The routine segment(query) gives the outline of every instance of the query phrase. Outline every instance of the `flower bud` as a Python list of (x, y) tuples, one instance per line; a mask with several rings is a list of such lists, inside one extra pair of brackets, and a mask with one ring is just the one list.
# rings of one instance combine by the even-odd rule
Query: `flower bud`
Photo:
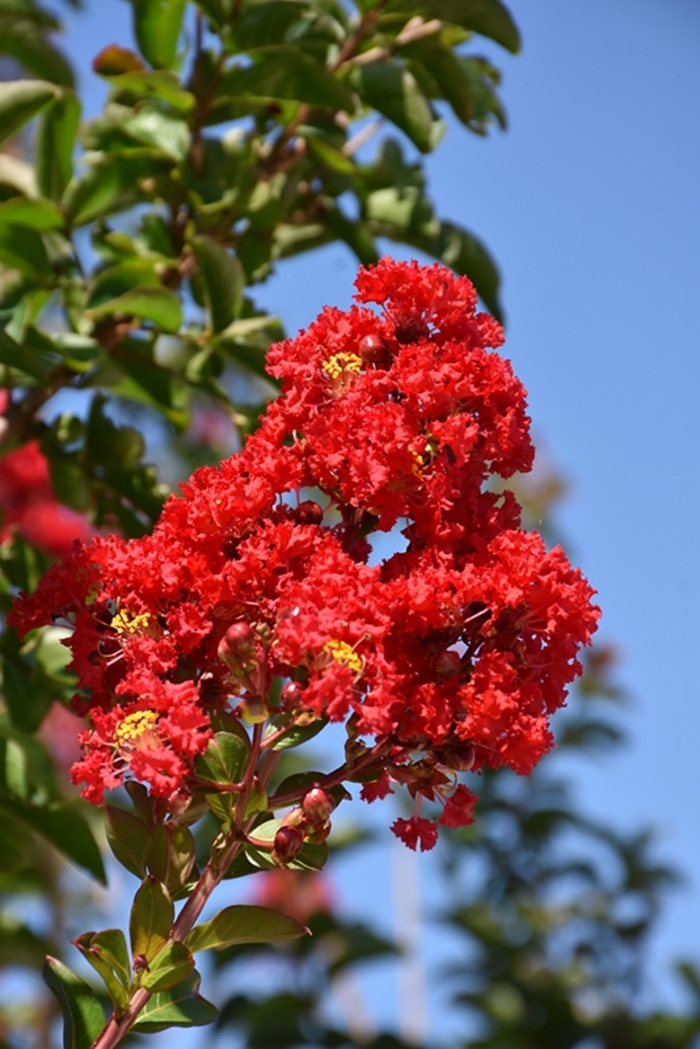
[(305, 841), (311, 844), (321, 844), (329, 837), (331, 830), (331, 821), (328, 820), (323, 823), (315, 826), (307, 831), (305, 835)]
[(249, 623), (241, 621), (231, 625), (224, 635), (218, 647), (218, 656), (234, 674), (239, 672), (245, 667), (254, 651), (255, 643), (255, 632)]
[(392, 357), (389, 347), (385, 339), (380, 334), (371, 334), (363, 337), (360, 341), (358, 347), (358, 353), (364, 363), (373, 365), (384, 368), (389, 367)]
[(434, 669), (437, 675), (441, 677), (449, 677), (460, 673), (461, 667), (461, 658), (458, 652), (451, 650), (445, 650), (438, 655), (434, 662)]
[(305, 500), (298, 505), (294, 513), (296, 521), (301, 524), (320, 524), (323, 518), (323, 510), (319, 504), (313, 500)]
[(274, 839), (274, 845), (272, 856), (275, 862), (283, 866), (292, 861), (297, 855), (303, 846), (304, 840), (301, 831), (296, 828), (287, 826), (283, 826), (277, 832)]
[(302, 697), (302, 690), (297, 682), (291, 681), (283, 687), (280, 693), (280, 704), (286, 709), (292, 709), (300, 706)]
[(310, 789), (305, 795), (301, 803), (304, 814), (313, 824), (324, 824), (329, 818), (335, 807), (335, 803), (333, 798), (329, 792), (317, 786)]
[(435, 755), (441, 763), (454, 771), (469, 771), (474, 765), (476, 758), (476, 750), (472, 743), (462, 743), (464, 744), (449, 745), (435, 749)]

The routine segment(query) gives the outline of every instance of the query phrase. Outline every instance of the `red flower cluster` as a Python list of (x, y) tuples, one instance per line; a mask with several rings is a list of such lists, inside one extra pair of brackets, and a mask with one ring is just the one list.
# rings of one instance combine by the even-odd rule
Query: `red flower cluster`
[[(589, 586), (559, 548), (548, 552), (538, 534), (521, 530), (519, 505), (510, 491), (497, 493), (490, 481), (530, 469), (533, 456), (524, 390), (497, 349), (504, 337), (494, 318), (478, 313), (472, 284), (438, 265), (427, 267), (384, 259), (357, 277), (359, 305), (346, 312), (329, 308), (299, 337), (271, 347), (268, 370), (283, 381), (283, 390), (242, 452), (214, 467), (201, 468), (167, 504), (152, 536), (133, 541), (100, 536), (47, 574), (37, 593), (20, 601), (13, 619), (25, 631), (61, 616), (75, 627), (70, 643), (93, 728), (84, 735), (85, 758), (73, 770), (92, 801), (126, 777), (135, 777), (164, 799), (191, 786), (195, 756), (208, 746), (208, 713), (233, 706), (251, 721), (274, 714), (347, 720), (350, 752), (363, 749), (367, 736), (383, 745), (383, 775), (362, 789), (367, 801), (386, 794), (394, 781), (405, 784), (416, 800), (416, 815), (395, 822), (394, 831), (412, 848), (434, 845), (435, 826), (419, 814), (423, 799), (444, 804), (440, 823), (454, 827), (470, 822), (475, 797), (455, 780), (459, 771), (506, 765), (526, 774), (553, 742), (547, 722), (580, 669), (576, 651), (589, 642), (599, 614)], [(370, 537), (400, 524), (406, 548), (375, 564)]]

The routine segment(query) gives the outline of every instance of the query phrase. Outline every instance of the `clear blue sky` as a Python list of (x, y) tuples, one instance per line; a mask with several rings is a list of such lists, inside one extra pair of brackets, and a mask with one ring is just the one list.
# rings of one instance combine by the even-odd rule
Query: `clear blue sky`
[[(481, 141), (454, 125), (428, 165), (431, 191), (442, 215), (466, 224), (489, 244), (503, 270), (509, 353), (529, 391), (535, 431), (548, 459), (572, 481), (572, 495), (560, 518), (571, 550), (598, 590), (605, 615), (601, 632), (617, 644), (624, 658), (620, 677), (636, 699), (625, 720), (633, 741), (625, 753), (575, 770), (586, 807), (625, 828), (649, 821), (657, 828), (663, 855), (684, 868), (689, 887), (670, 901), (652, 953), (659, 975), (672, 956), (700, 952), (700, 824), (697, 813), (700, 790), (700, 709), (696, 676), (700, 650), (698, 519), (700, 515), (700, 361), (698, 355), (698, 308), (700, 304), (700, 146), (696, 115), (700, 100), (700, 5), (693, 0), (510, 0), (524, 37), (524, 52), (516, 58), (484, 45), (504, 71), (503, 95), (509, 115), (509, 131)], [(348, 304), (355, 265), (343, 247), (333, 247), (314, 259), (286, 264), (264, 290), (264, 300), (292, 332), (307, 323), (325, 303)], [(87, 14), (72, 16), (67, 48), (83, 71), (82, 90), (97, 84), (88, 71), (90, 58), (104, 43), (127, 40), (129, 7), (120, 0), (87, 0)], [(660, 975), (654, 987), (668, 991)]]

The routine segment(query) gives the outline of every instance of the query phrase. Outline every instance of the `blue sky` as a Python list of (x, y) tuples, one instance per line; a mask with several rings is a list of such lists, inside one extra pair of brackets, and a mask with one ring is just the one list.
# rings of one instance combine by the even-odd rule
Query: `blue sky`
[[(670, 900), (654, 948), (653, 993), (670, 994), (663, 972), (672, 956), (696, 953), (700, 932), (699, 713), (697, 679), (700, 620), (695, 604), (700, 585), (698, 545), (700, 426), (700, 368), (697, 313), (700, 302), (700, 151), (696, 117), (700, 96), (700, 5), (690, 0), (512, 0), (510, 6), (523, 32), (524, 48), (518, 57), (479, 44), (504, 70), (503, 96), (509, 116), (509, 130), (481, 141), (452, 124), (441, 147), (427, 162), (431, 191), (440, 213), (469, 227), (489, 245), (504, 273), (503, 298), (508, 320), (507, 351), (529, 390), (534, 429), (546, 459), (571, 481), (571, 495), (559, 518), (571, 551), (597, 588), (604, 613), (602, 632), (622, 653), (620, 677), (635, 699), (625, 718), (632, 744), (613, 758), (573, 768), (585, 807), (624, 828), (648, 821), (657, 829), (662, 853), (686, 872), (688, 886)], [(348, 304), (355, 264), (342, 247), (332, 247), (314, 259), (286, 264), (264, 290), (264, 304), (282, 317), (290, 333), (307, 324), (325, 303)], [(83, 91), (97, 84), (88, 71), (90, 57), (107, 42), (127, 40), (129, 8), (122, 0), (87, 0), (87, 14), (72, 17), (67, 47), (82, 72)]]

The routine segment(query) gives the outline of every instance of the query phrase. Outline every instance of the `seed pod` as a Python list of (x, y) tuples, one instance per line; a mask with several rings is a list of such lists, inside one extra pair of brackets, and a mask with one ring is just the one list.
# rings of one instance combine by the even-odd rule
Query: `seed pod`
[(312, 787), (305, 795), (301, 803), (305, 816), (314, 824), (324, 824), (329, 818), (335, 807), (335, 803), (333, 798), (328, 791), (320, 787)]
[(301, 831), (296, 828), (286, 826), (280, 828), (277, 832), (274, 839), (274, 847), (272, 853), (273, 860), (280, 865), (284, 866), (293, 860), (302, 848), (304, 841)]

